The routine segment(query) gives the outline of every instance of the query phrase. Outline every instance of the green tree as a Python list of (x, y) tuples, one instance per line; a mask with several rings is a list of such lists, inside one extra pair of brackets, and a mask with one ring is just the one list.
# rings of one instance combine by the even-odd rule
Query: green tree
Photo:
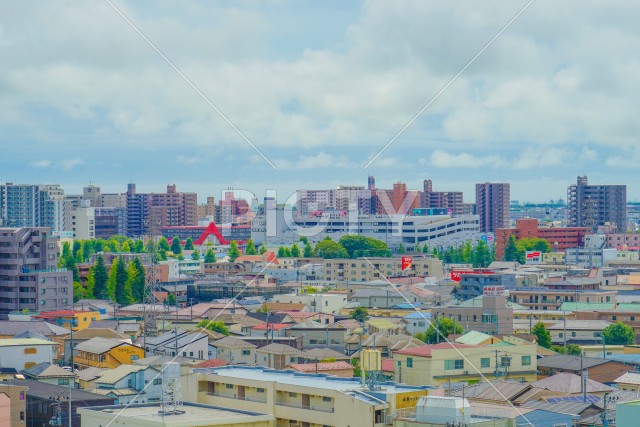
[(142, 302), (144, 298), (145, 285), (146, 281), (146, 272), (144, 267), (140, 259), (136, 256), (130, 264), (133, 268), (133, 271), (129, 275), (134, 274), (133, 278), (129, 277), (130, 283), (129, 288), (131, 292), (131, 295), (134, 301), (138, 302)]
[(552, 345), (550, 349), (551, 350), (555, 352), (560, 354), (575, 355), (581, 355), (582, 351), (580, 346), (575, 344), (567, 344), (567, 346), (566, 347), (561, 345)]
[(291, 256), (295, 258), (299, 258), (301, 255), (300, 249), (298, 245), (295, 243), (294, 243), (291, 248)]
[(168, 251), (170, 250), (170, 246), (166, 237), (165, 238), (164, 236), (160, 238), (157, 245), (157, 249), (160, 250)]
[(157, 252), (157, 259), (160, 261), (167, 261), (167, 251), (166, 251), (163, 249), (159, 249)]
[(88, 273), (87, 278), (86, 285), (84, 289), (84, 293), (83, 298), (87, 298), (92, 299), (94, 298), (95, 278), (94, 267), (90, 267)]
[(364, 322), (368, 317), (368, 312), (366, 308), (362, 307), (358, 307), (352, 311), (350, 315), (351, 318), (356, 320), (360, 322)]
[(65, 260), (64, 263), (64, 267), (73, 272), (73, 281), (76, 282), (81, 282), (80, 276), (79, 275), (79, 271), (77, 266), (75, 256), (71, 256)]
[(122, 244), (121, 249), (121, 251), (124, 253), (131, 253), (132, 251), (132, 250), (128, 241), (126, 241)]
[(308, 242), (309, 244), (308, 238), (305, 236), (301, 236), (299, 240), (301, 242), (305, 244), (305, 246)]
[(283, 246), (281, 246), (278, 248), (277, 257), (282, 258), (286, 257), (287, 255), (286, 248)]
[(95, 281), (94, 288), (94, 297), (99, 299), (103, 299), (107, 298), (108, 294), (108, 289), (107, 285), (108, 281), (108, 275), (107, 270), (104, 263), (104, 259), (102, 255), (98, 255), (95, 262), (93, 272), (94, 270), (94, 277)]
[(552, 344), (551, 339), (551, 335), (542, 322), (538, 322), (532, 329), (532, 334), (537, 337), (537, 344), (542, 347), (546, 348), (550, 348)]
[(116, 277), (117, 271), (117, 266), (120, 262), (119, 258), (114, 258), (110, 267), (108, 280), (107, 285), (107, 289), (108, 299), (115, 300), (116, 285), (117, 281)]
[(465, 263), (466, 264), (471, 263), (473, 262), (472, 257), (473, 259), (473, 248), (470, 241), (466, 241), (461, 250), (461, 263)]
[(81, 249), (81, 243), (79, 240), (75, 240), (73, 243), (72, 248), (72, 253), (73, 257), (75, 257), (77, 256), (77, 252)]
[(483, 240), (479, 240), (473, 250), (472, 257), (473, 266), (477, 268), (477, 267), (481, 267), (485, 268), (489, 266), (492, 262), (491, 253), (487, 245)]
[(72, 256), (70, 243), (68, 241), (63, 243), (63, 247), (61, 257), (61, 259), (66, 259), (71, 257)]
[(199, 261), (200, 259), (200, 254), (198, 250), (196, 249), (195, 251), (194, 249), (191, 255), (191, 259), (195, 261)]
[(359, 365), (359, 359), (357, 358), (352, 358), (351, 360), (351, 364), (353, 367), (353, 377), (358, 378), (362, 377), (362, 372)]
[(503, 261), (516, 261), (517, 257), (516, 238), (514, 234), (511, 234), (509, 237), (507, 242), (504, 248), (503, 257)]
[(428, 244), (425, 243), (423, 247), (422, 248), (422, 253), (427, 254), (429, 253), (429, 248)]
[(403, 254), (406, 253), (406, 250), (403, 244), (401, 242), (397, 249), (397, 253), (399, 254)]
[(257, 251), (255, 247), (255, 245), (252, 239), (248, 239), (245, 251), (246, 256), (247, 255), (257, 255)]
[(237, 241), (233, 240), (230, 245), (229, 251), (228, 254), (229, 260), (230, 262), (234, 262), (241, 254), (239, 248), (238, 250), (238, 246)]
[(193, 240), (191, 237), (187, 237), (186, 242), (185, 240), (185, 245), (184, 249), (187, 250), (194, 250), (194, 245)]
[(267, 252), (267, 248), (265, 243), (264, 243), (260, 246), (259, 251), (260, 252), (258, 253), (263, 254)]
[(132, 248), (135, 253), (142, 253), (145, 251), (144, 246), (144, 244), (142, 240), (136, 240), (134, 243), (133, 248)]
[(204, 262), (207, 263), (215, 263), (216, 261), (216, 257), (214, 252), (210, 247), (205, 254)]
[(345, 248), (338, 242), (334, 242), (331, 238), (327, 236), (326, 238), (316, 244), (315, 249), (316, 255), (322, 258), (327, 259), (344, 258), (348, 258), (348, 254)]
[(174, 236), (172, 240), (172, 241), (170, 249), (175, 255), (178, 255), (182, 253), (182, 247), (180, 243), (180, 240), (178, 236)]
[(346, 235), (340, 238), (339, 242), (346, 250), (350, 258), (356, 258), (364, 256), (374, 257), (381, 257), (390, 256), (390, 252), (388, 246), (385, 242), (374, 238), (358, 235)]
[(607, 345), (627, 345), (636, 344), (636, 337), (633, 328), (619, 321), (617, 323), (609, 325), (603, 330), (602, 335)]
[(431, 323), (426, 332), (422, 333), (417, 333), (415, 337), (429, 344), (432, 344), (440, 342), (445, 342), (447, 337), (451, 334), (463, 334), (463, 329), (461, 325), (448, 318), (440, 318), (436, 317)]
[(226, 325), (221, 321), (201, 320), (197, 325), (198, 328), (202, 328), (217, 332), (224, 335), (228, 336), (230, 334), (228, 329)]
[(73, 282), (73, 299), (74, 303), (79, 301), (80, 299), (84, 299), (85, 297), (85, 290), (80, 282)]
[(314, 253), (313, 248), (309, 242), (308, 241), (306, 242), (304, 247), (303, 254), (304, 258), (309, 258), (313, 257)]
[[(115, 268), (116, 272), (115, 277), (115, 299), (117, 303), (124, 305), (130, 304), (132, 300), (131, 295), (131, 290), (127, 288), (128, 276), (127, 271), (124, 260), (120, 259), (117, 264)], [(114, 269), (112, 265), (112, 270)]]
[(166, 305), (170, 306), (174, 306), (177, 304), (177, 300), (175, 294), (171, 293), (169, 293), (167, 297), (164, 302), (165, 302)]

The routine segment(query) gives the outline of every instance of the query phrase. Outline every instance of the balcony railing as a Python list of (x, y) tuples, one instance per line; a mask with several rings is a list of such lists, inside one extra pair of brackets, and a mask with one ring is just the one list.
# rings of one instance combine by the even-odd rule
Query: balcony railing
[(290, 403), (284, 402), (276, 402), (276, 405), (289, 407), (294, 408), (323, 412), (330, 413), (334, 413), (334, 408), (329, 408), (314, 406), (310, 406), (299, 404)]
[(212, 392), (207, 392), (207, 395), (226, 398), (237, 400), (249, 401), (252, 402), (261, 403), (265, 403), (267, 402), (266, 398), (262, 399), (262, 398), (249, 397), (245, 396), (244, 397), (224, 394)]

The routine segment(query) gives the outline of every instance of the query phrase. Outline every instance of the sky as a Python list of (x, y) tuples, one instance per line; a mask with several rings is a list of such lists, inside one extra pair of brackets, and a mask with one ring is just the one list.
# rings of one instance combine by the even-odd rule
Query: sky
[(508, 0), (464, 1), (383, 0), (353, 1), (258, 0), (236, 1), (121, 1), (68, 2), (9, 0), (0, 3), (0, 182), (62, 184), (67, 193), (77, 193), (90, 181), (108, 191), (125, 191), (127, 182), (135, 182), (139, 192), (163, 191), (167, 184), (176, 183), (179, 190), (218, 197), (227, 187), (252, 192), (261, 200), (267, 190), (274, 190), (282, 201), (299, 188), (331, 188), (341, 185), (366, 185), (368, 175), (374, 175), (380, 188), (390, 188), (394, 182), (405, 181), (409, 188), (421, 189), (423, 179), (432, 178), (435, 191), (465, 191), (465, 201), (472, 201), (475, 182), (511, 182), (511, 200), (539, 202), (566, 197), (566, 189), (580, 175), (588, 175), (592, 183), (628, 185), (628, 200), (639, 200), (640, 70), (640, 3), (625, 1), (534, 1)]

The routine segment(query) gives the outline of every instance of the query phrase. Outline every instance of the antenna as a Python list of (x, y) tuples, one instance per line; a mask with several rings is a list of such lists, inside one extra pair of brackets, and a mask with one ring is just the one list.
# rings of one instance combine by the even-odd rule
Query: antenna
[(183, 406), (182, 390), (180, 378), (180, 364), (176, 362), (169, 362), (164, 364), (163, 363), (162, 376), (162, 386), (161, 409), (159, 413), (163, 415), (182, 414), (186, 411), (181, 409)]

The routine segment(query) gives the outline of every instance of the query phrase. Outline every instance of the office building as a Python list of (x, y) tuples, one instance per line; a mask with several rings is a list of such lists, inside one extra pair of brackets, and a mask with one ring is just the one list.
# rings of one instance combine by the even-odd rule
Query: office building
[(589, 185), (587, 176), (579, 176), (575, 185), (568, 186), (568, 213), (569, 225), (573, 227), (589, 227), (594, 233), (598, 226), (604, 226), (606, 223), (615, 224), (618, 233), (625, 233), (627, 229), (626, 185)]
[(403, 270), (401, 257), (390, 258), (384, 257), (372, 257), (353, 259), (326, 259), (323, 263), (323, 279), (326, 281), (358, 281), (367, 282), (377, 280), (384, 280), (384, 278), (421, 276), (419, 277), (443, 277), (443, 268), (442, 261), (435, 258), (424, 256), (413, 256), (411, 267)]
[(499, 228), (507, 228), (510, 224), (510, 184), (506, 183), (482, 183), (476, 185), (476, 211), (480, 218), (480, 230), (483, 232), (493, 232)]
[(50, 232), (48, 228), (0, 228), (0, 319), (7, 319), (9, 312), (22, 310), (41, 311), (72, 308), (73, 298), (72, 286), (73, 278), (73, 272), (58, 268), (59, 257), (57, 239), (50, 237)]
[(178, 193), (175, 185), (167, 185), (167, 193), (137, 193), (135, 184), (129, 184), (127, 194), (127, 235), (131, 237), (138, 237), (151, 234), (158, 235), (162, 227), (171, 226), (197, 226), (197, 193)]

